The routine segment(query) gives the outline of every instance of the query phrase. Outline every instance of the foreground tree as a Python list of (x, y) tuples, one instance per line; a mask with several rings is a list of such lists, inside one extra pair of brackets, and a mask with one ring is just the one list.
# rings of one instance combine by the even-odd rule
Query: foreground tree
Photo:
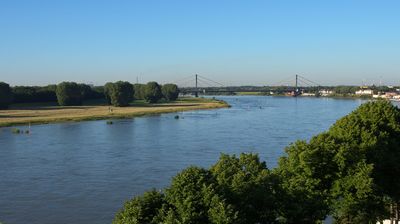
[(59, 84), (58, 84), (56, 89), (56, 93), (58, 104), (62, 106), (82, 105), (83, 98), (81, 89), (79, 85), (77, 83), (73, 82), (63, 82)]
[(219, 161), (209, 170), (196, 167), (190, 167), (184, 170), (173, 178), (171, 185), (165, 190), (165, 194), (153, 191), (148, 192), (141, 196), (137, 197), (126, 203), (124, 207), (116, 216), (114, 220), (114, 224), (121, 223), (204, 223), (226, 224), (235, 223), (277, 223), (278, 208), (278, 204), (276, 200), (277, 188), (276, 179), (268, 170), (265, 164), (259, 161), (258, 156), (242, 154), (239, 158), (232, 156), (222, 155)]
[(162, 94), (160, 85), (156, 82), (150, 82), (146, 84), (144, 91), (144, 98), (147, 102), (151, 103), (155, 103), (159, 101), (162, 97)]
[(173, 101), (177, 99), (179, 94), (179, 90), (177, 85), (173, 84), (166, 84), (161, 87), (163, 97), (168, 101)]
[(281, 194), (277, 177), (270, 172), (267, 167), (265, 162), (261, 162), (256, 154), (241, 154), (239, 158), (223, 154), (218, 161), (210, 170), (217, 183), (218, 188), (220, 191), (218, 197), (224, 201), (236, 214), (236, 218), (235, 223), (274, 223), (279, 216), (279, 201), (276, 195)]
[(154, 190), (143, 193), (143, 196), (139, 196), (125, 203), (124, 210), (121, 210), (116, 216), (113, 223), (117, 224), (118, 223), (129, 224), (156, 223), (156, 217), (165, 202), (165, 198), (163, 194)]
[(335, 153), (336, 145), (330, 136), (326, 134), (322, 134), (312, 138), (309, 143), (302, 141), (298, 141), (286, 148), (287, 157), (281, 157), (279, 161), (279, 165), (274, 171), (280, 178), (281, 185), (283, 189), (280, 199), (283, 203), (282, 216), (286, 223), (297, 223), (301, 224), (314, 223), (318, 223), (325, 219), (330, 213), (330, 200), (331, 198), (330, 191), (336, 178), (337, 167), (333, 160)]
[[(333, 189), (335, 216), (339, 219), (345, 219), (348, 221), (375, 222), (389, 216), (388, 207), (399, 207), (400, 197), (400, 179), (397, 177), (400, 172), (400, 164), (397, 159), (400, 158), (400, 110), (387, 101), (377, 101), (363, 104), (355, 111), (341, 119), (334, 125), (330, 128), (329, 132), (339, 146), (335, 158), (340, 176), (336, 182)], [(392, 215), (394, 217), (400, 217), (397, 208)]]
[[(389, 207), (395, 208), (399, 206), (400, 180), (397, 176), (400, 171), (400, 165), (396, 158), (400, 158), (400, 111), (389, 102), (385, 101), (365, 103), (356, 110), (338, 121), (326, 132), (315, 137), (308, 143), (301, 141), (295, 143), (286, 150), (288, 156), (281, 159), (277, 171), (281, 177), (286, 193), (295, 206), (284, 209), (287, 213), (286, 217), (296, 217), (300, 220), (316, 222), (323, 219), (329, 214), (333, 214), (337, 223), (373, 223), (389, 217)], [(392, 217), (398, 217), (398, 208), (392, 212)]]
[(0, 109), (7, 109), (10, 104), (11, 104), (13, 100), (13, 96), (12, 91), (8, 83), (0, 82)]

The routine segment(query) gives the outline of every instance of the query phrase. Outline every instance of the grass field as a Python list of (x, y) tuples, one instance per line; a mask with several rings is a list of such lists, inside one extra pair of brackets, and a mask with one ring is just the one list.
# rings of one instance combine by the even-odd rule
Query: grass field
[(93, 101), (85, 102), (83, 106), (58, 106), (54, 103), (22, 104), (13, 105), (7, 110), (0, 110), (0, 127), (20, 125), (38, 124), (60, 122), (74, 121), (95, 120), (117, 118), (128, 118), (156, 114), (192, 110), (208, 109), (230, 107), (226, 102), (211, 99), (197, 98), (183, 98), (173, 102), (162, 102), (155, 104), (149, 104), (143, 101), (135, 101), (130, 107), (116, 107), (105, 105), (104, 101)]

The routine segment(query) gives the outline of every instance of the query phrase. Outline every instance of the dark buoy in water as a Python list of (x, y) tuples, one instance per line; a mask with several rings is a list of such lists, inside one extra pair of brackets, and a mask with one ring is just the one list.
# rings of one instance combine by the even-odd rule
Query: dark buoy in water
[(175, 115), (174, 119), (175, 117), (175, 119), (179, 119), (179, 115)]

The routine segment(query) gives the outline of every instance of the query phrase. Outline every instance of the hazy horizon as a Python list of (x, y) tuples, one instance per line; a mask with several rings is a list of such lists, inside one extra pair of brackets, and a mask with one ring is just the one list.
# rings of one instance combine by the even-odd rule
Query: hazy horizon
[(101, 85), (108, 81), (125, 80), (134, 83), (138, 77), (140, 82), (157, 81), (161, 83), (174, 82), (190, 75), (199, 74), (228, 86), (254, 85), (259, 86), (272, 85), (290, 76), (298, 74), (323, 85), (358, 85), (367, 84), (400, 85), (400, 68), (397, 63), (400, 56), (400, 18), (398, 1), (336, 1), (332, 2), (310, 1), (197, 1), (81, 1), (75, 0), (65, 1), (0, 1), (0, 80), (13, 85), (45, 85), (68, 81)]

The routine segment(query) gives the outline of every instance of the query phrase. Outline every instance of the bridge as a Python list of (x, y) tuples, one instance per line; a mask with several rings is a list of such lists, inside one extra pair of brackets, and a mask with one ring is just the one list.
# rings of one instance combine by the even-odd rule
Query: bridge
[(196, 74), (181, 79), (174, 82), (173, 83), (177, 84), (180, 90), (181, 94), (186, 95), (192, 95), (196, 96), (203, 95), (234, 95), (238, 92), (243, 92), (252, 93), (256, 92), (262, 95), (272, 95), (276, 94), (283, 95), (288, 95), (296, 97), (302, 94), (306, 94), (305, 90), (306, 91), (311, 91), (318, 94), (321, 85), (303, 76), (299, 75), (291, 76), (273, 84), (264, 86), (227, 86), (219, 82), (198, 74)]

